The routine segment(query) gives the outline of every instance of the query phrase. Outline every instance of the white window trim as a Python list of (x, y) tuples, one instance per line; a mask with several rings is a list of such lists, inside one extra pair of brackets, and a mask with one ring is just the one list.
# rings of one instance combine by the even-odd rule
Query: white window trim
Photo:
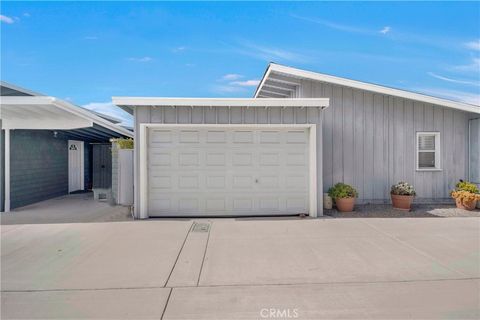
[[(147, 135), (148, 129), (155, 128), (225, 128), (229, 129), (240, 128), (264, 129), (281, 128), (301, 128), (309, 130), (309, 216), (314, 217), (318, 217), (317, 206), (317, 145), (316, 124), (162, 124), (140, 123), (139, 126), (139, 189), (140, 204), (139, 217), (142, 219), (148, 218), (148, 162), (147, 158), (148, 150)], [(319, 215), (323, 215), (322, 210)], [(319, 188), (321, 188), (321, 182)]]
[[(441, 164), (441, 147), (440, 132), (436, 131), (420, 131), (416, 133), (416, 139), (415, 143), (416, 147), (416, 171), (442, 171)], [(419, 149), (419, 137), (423, 135), (434, 135), (435, 137), (435, 168), (420, 168), (419, 165), (419, 152), (421, 152)]]

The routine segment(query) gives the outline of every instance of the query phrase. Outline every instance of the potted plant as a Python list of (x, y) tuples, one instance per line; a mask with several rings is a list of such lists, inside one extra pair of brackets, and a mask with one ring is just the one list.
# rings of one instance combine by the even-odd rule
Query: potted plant
[(342, 183), (338, 183), (331, 187), (328, 191), (328, 193), (332, 199), (334, 199), (336, 205), (338, 210), (342, 212), (349, 212), (353, 211), (355, 203), (355, 199), (358, 195), (357, 191), (351, 186), (347, 184)]
[(416, 192), (413, 186), (406, 182), (399, 182), (391, 187), (391, 194), (392, 206), (396, 209), (407, 211), (411, 211), (411, 206), (413, 199), (416, 194)]
[(472, 211), (476, 206), (477, 201), (480, 201), (480, 191), (478, 187), (474, 184), (467, 181), (459, 180), (461, 181), (456, 184), (456, 188), (451, 193), (452, 198), (454, 198), (456, 203), (457, 208)]

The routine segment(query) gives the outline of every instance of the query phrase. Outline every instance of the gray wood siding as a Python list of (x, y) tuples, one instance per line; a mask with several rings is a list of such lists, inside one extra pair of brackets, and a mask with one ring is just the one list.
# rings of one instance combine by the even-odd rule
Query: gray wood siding
[[(459, 179), (468, 179), (468, 120), (474, 117), (473, 114), (429, 104), (326, 83), (304, 80), (295, 96), (300, 98), (323, 97), (330, 98), (330, 107), (324, 111), (323, 164), (324, 191), (337, 182), (344, 182), (354, 185), (359, 192), (360, 202), (380, 203), (389, 201), (389, 191), (392, 184), (402, 180), (414, 184), (417, 190), (417, 201), (443, 200), (449, 197), (449, 192)], [(429, 172), (416, 170), (416, 131), (438, 131), (441, 135), (441, 171)]]
[[(317, 124), (317, 152), (321, 152), (322, 145), (321, 112), (318, 108), (260, 108), (234, 107), (230, 108), (226, 107), (178, 107), (174, 108), (166, 107), (136, 107), (134, 112), (135, 116), (135, 138), (138, 142), (139, 123), (182, 123), (205, 124), (300, 124), (313, 123)], [(320, 169), (318, 180), (318, 186), (317, 205), (320, 210), (323, 207), (322, 182), (321, 170)], [(138, 149), (135, 147), (135, 159), (136, 163), (134, 167), (135, 185), (138, 185), (138, 170), (139, 156)], [(139, 194), (135, 190), (135, 212), (139, 212)], [(317, 157), (317, 167), (322, 167), (322, 158)]]

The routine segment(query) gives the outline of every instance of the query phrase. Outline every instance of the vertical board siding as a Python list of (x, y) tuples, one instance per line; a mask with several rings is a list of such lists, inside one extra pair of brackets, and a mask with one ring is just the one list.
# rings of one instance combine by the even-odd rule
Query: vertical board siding
[(374, 190), (372, 180), (373, 175), (374, 177), (374, 154), (373, 150), (374, 142), (374, 122), (375, 116), (373, 102), (373, 94), (365, 91), (364, 108), (364, 130), (362, 139), (364, 140), (361, 143), (357, 142), (363, 151), (364, 156), (363, 183), (364, 195), (362, 199), (374, 199)]
[(334, 112), (333, 123), (333, 179), (334, 183), (344, 181), (343, 170), (343, 116), (342, 93), (342, 89), (338, 86), (333, 86), (333, 96), (330, 104)]
[[(390, 185), (402, 180), (414, 184), (417, 191), (417, 201), (449, 198), (449, 192), (458, 180), (467, 178), (468, 168), (468, 114), (463, 112), (423, 103), (325, 83), (305, 81), (295, 95), (301, 97), (323, 97), (330, 98), (330, 106), (321, 115), (317, 109), (305, 108), (254, 108), (202, 107), (154, 108), (144, 107), (136, 108), (136, 133), (139, 123), (195, 123), (214, 124), (218, 123), (271, 124), (318, 123), (323, 118), (322, 135), (322, 147), (323, 151), (322, 168), (318, 168), (318, 174), (322, 174), (324, 191), (337, 182), (344, 182), (354, 185), (359, 191), (360, 202), (369, 203), (389, 202)], [(416, 170), (416, 134), (420, 131), (439, 131), (441, 135), (441, 171), (427, 172)]]
[(353, 185), (354, 183), (354, 174), (349, 174), (354, 172), (354, 162), (355, 160), (353, 156), (354, 154), (354, 133), (353, 128), (354, 124), (353, 101), (353, 93), (352, 89), (344, 88), (343, 93), (343, 132), (342, 136), (343, 144), (343, 180), (345, 183)]
[(354, 162), (354, 180), (353, 185), (356, 186), (359, 193), (359, 197), (363, 199), (365, 196), (363, 179), (364, 175), (364, 154), (363, 150), (364, 132), (364, 114), (365, 110), (364, 105), (364, 96), (363, 91), (355, 90), (354, 93), (354, 104), (353, 102), (354, 109), (354, 113), (353, 118), (356, 121), (352, 121), (354, 128), (354, 152), (355, 158), (352, 157), (352, 161)]
[[(325, 191), (337, 182), (345, 182), (353, 185), (358, 189), (360, 202), (389, 202), (390, 185), (400, 181), (407, 181), (416, 187), (418, 201), (443, 200), (449, 197), (449, 192), (458, 180), (467, 178), (468, 170), (468, 121), (470, 115), (464, 112), (420, 102), (325, 83), (309, 81), (308, 89), (300, 90), (300, 97), (323, 97), (330, 98), (330, 107), (324, 112), (323, 137), (323, 179)], [(428, 172), (416, 170), (416, 131), (438, 131), (441, 135), (441, 171)]]
[[(384, 194), (385, 185), (384, 165), (388, 163), (384, 159), (385, 155), (384, 150), (387, 144), (387, 140), (385, 134), (384, 121), (386, 120), (387, 112), (385, 112), (383, 97), (380, 95), (374, 94), (374, 115), (373, 119), (374, 137), (373, 146), (370, 147), (373, 152), (373, 161), (374, 165), (373, 176), (367, 179), (373, 184), (373, 199), (384, 199)], [(388, 182), (388, 175), (387, 178), (387, 184)]]
[[(334, 137), (333, 130), (333, 108), (328, 108), (324, 111), (323, 126), (323, 156), (324, 160), (323, 165), (323, 175), (324, 185), (329, 186), (333, 186), (333, 141)], [(323, 90), (316, 92), (316, 96), (320, 96), (332, 99), (333, 91), (332, 86), (328, 84), (324, 84), (322, 88)]]

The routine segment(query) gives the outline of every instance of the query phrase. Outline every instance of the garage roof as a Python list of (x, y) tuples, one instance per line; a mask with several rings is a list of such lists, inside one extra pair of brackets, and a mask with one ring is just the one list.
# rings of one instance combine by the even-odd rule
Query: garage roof
[(265, 99), (243, 98), (175, 98), (153, 97), (112, 97), (113, 103), (133, 115), (133, 109), (138, 106), (165, 107), (175, 107), (179, 106), (198, 107), (283, 107), (316, 107), (325, 108), (329, 106), (329, 98), (319, 98), (285, 99), (271, 98)]
[(480, 114), (480, 106), (440, 98), (403, 90), (378, 85), (324, 74), (315, 72), (298, 69), (273, 63), (270, 63), (254, 95), (255, 98), (289, 98), (301, 84), (300, 80), (304, 79), (330, 83), (387, 95), (434, 104), (459, 110)]

